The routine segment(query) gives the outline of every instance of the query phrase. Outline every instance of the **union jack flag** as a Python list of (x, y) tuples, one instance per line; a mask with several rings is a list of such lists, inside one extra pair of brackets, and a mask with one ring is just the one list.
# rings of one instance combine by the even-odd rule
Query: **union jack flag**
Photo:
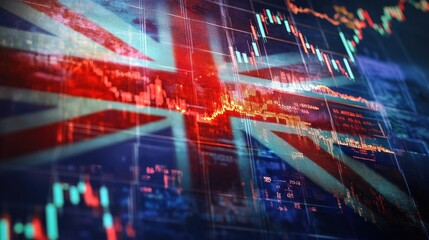
[[(234, 167), (221, 168), (225, 175), (219, 186), (232, 181), (242, 181), (244, 194), (250, 199), (256, 198), (251, 185), (252, 173), (250, 161), (252, 154), (251, 139), (256, 140), (288, 164), (327, 192), (335, 196), (364, 218), (374, 222), (385, 222), (384, 216), (403, 216), (413, 223), (418, 223), (418, 218), (414, 204), (404, 188), (393, 183), (361, 161), (344, 153), (342, 145), (357, 143), (351, 147), (365, 149), (359, 154), (367, 156), (373, 153), (393, 154), (386, 143), (383, 128), (377, 121), (368, 121), (368, 125), (375, 125), (376, 132), (333, 123), (331, 112), (342, 111), (344, 115), (353, 112), (378, 116), (380, 112), (351, 105), (358, 100), (305, 90), (309, 88), (327, 93), (326, 87), (351, 84), (348, 78), (306, 74), (305, 78), (294, 81), (272, 81), (273, 72), (281, 73), (285, 67), (306, 67), (298, 53), (271, 54), (271, 64), (235, 66), (230, 55), (224, 53), (221, 36), (216, 28), (201, 22), (207, 20), (197, 12), (160, 2), (147, 3), (128, 1), (108, 3), (104, 1), (34, 0), (30, 1), (4, 1), (0, 3), (0, 13), (3, 17), (0, 28), (1, 61), (0, 80), (0, 97), (3, 101), (15, 104), (16, 109), (0, 120), (1, 168), (8, 169), (24, 168), (55, 162), (97, 149), (108, 147), (139, 136), (151, 136), (164, 129), (172, 128), (176, 165), (183, 173), (183, 188), (189, 190), (201, 183), (194, 174), (198, 169), (196, 159), (211, 159), (190, 154), (191, 149), (201, 155), (214, 146), (236, 149)], [(254, 99), (261, 104), (253, 106), (263, 108), (264, 102), (284, 101), (286, 107), (274, 107), (274, 103), (264, 109), (264, 115), (246, 112), (231, 101), (239, 93), (242, 88), (243, 98)], [(250, 94), (251, 91), (267, 91), (273, 99), (266, 99), (260, 94)], [(384, 203), (382, 211), (378, 205)], [(129, 13), (121, 14), (126, 8)]]

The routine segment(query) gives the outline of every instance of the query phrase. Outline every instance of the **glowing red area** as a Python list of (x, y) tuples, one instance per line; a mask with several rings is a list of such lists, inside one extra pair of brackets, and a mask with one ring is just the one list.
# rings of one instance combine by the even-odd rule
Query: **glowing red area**
[(88, 178), (87, 179), (85, 182), (85, 190), (84, 195), (83, 197), (86, 205), (94, 208), (99, 207), (100, 203), (99, 199), (94, 192)]
[(43, 226), (41, 221), (40, 218), (34, 218), (32, 221), (32, 223), (34, 231), (34, 239), (37, 240), (46, 240), (47, 238), (44, 233)]
[[(138, 124), (144, 124), (161, 120), (164, 117), (114, 110), (108, 110), (96, 113), (76, 118), (73, 118), (65, 122), (60, 122), (33, 128), (32, 129), (20, 131), (0, 136), (0, 141), (2, 148), (0, 154), (0, 159), (13, 157), (38, 151), (59, 145), (63, 145), (91, 139), (123, 130), (136, 126)], [(19, 144), (25, 142), (27, 144)]]
[(106, 230), (107, 240), (114, 240), (118, 239), (116, 237), (116, 235), (114, 227), (110, 227), (106, 228)]

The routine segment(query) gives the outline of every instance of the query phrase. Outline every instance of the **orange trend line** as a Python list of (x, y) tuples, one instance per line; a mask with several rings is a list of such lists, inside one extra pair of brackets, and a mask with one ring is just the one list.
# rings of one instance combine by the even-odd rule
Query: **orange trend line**
[(293, 13), (296, 14), (300, 13), (311, 14), (316, 17), (327, 20), (328, 21), (334, 25), (336, 26), (340, 24), (340, 22), (330, 17), (325, 13), (320, 13), (309, 8), (298, 7), (297, 5), (293, 4), (291, 0), (286, 0), (286, 4)]
[[(309, 8), (300, 7), (296, 5), (292, 2), (294, 0), (285, 0), (286, 5), (288, 6), (292, 13), (297, 14), (299, 13), (310, 14), (318, 18), (327, 20), (327, 21), (336, 26), (343, 24), (350, 28), (354, 29), (363, 28), (360, 20), (354, 17), (356, 16), (345, 8), (346, 7), (334, 6), (335, 11), (337, 12), (334, 17), (330, 17), (325, 13), (321, 13)], [(407, 3), (411, 5), (417, 9), (425, 12), (429, 12), (429, 3), (425, 0), (421, 0), (417, 1), (413, 0), (399, 0), (396, 5), (388, 6), (383, 7), (383, 11), (389, 11), (393, 7), (398, 6), (402, 6), (400, 10), (404, 10), (402, 4)], [(370, 19), (369, 23), (371, 27), (375, 24)], [(369, 14), (367, 17), (369, 18)]]

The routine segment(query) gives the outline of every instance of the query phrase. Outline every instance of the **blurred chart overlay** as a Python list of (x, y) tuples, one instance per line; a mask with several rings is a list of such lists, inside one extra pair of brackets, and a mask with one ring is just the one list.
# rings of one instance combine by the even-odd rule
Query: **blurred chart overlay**
[(157, 239), (193, 240), (206, 239), (428, 239), (429, 221), (429, 3), (425, 0), (348, 1), (344, 0), (17, 0), (1, 0), (0, 5), (0, 240), (23, 239), (49, 240), (66, 239)]

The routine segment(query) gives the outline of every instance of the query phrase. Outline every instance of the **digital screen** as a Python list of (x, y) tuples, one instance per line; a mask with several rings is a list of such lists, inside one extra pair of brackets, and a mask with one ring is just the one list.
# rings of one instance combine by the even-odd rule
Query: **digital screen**
[(158, 240), (237, 239), (429, 239), (429, 149), (429, 3), (425, 0), (348, 1), (344, 0), (16, 0), (2, 0), (0, 4), (0, 240), (25, 239), (48, 240), (71, 239), (154, 239)]

